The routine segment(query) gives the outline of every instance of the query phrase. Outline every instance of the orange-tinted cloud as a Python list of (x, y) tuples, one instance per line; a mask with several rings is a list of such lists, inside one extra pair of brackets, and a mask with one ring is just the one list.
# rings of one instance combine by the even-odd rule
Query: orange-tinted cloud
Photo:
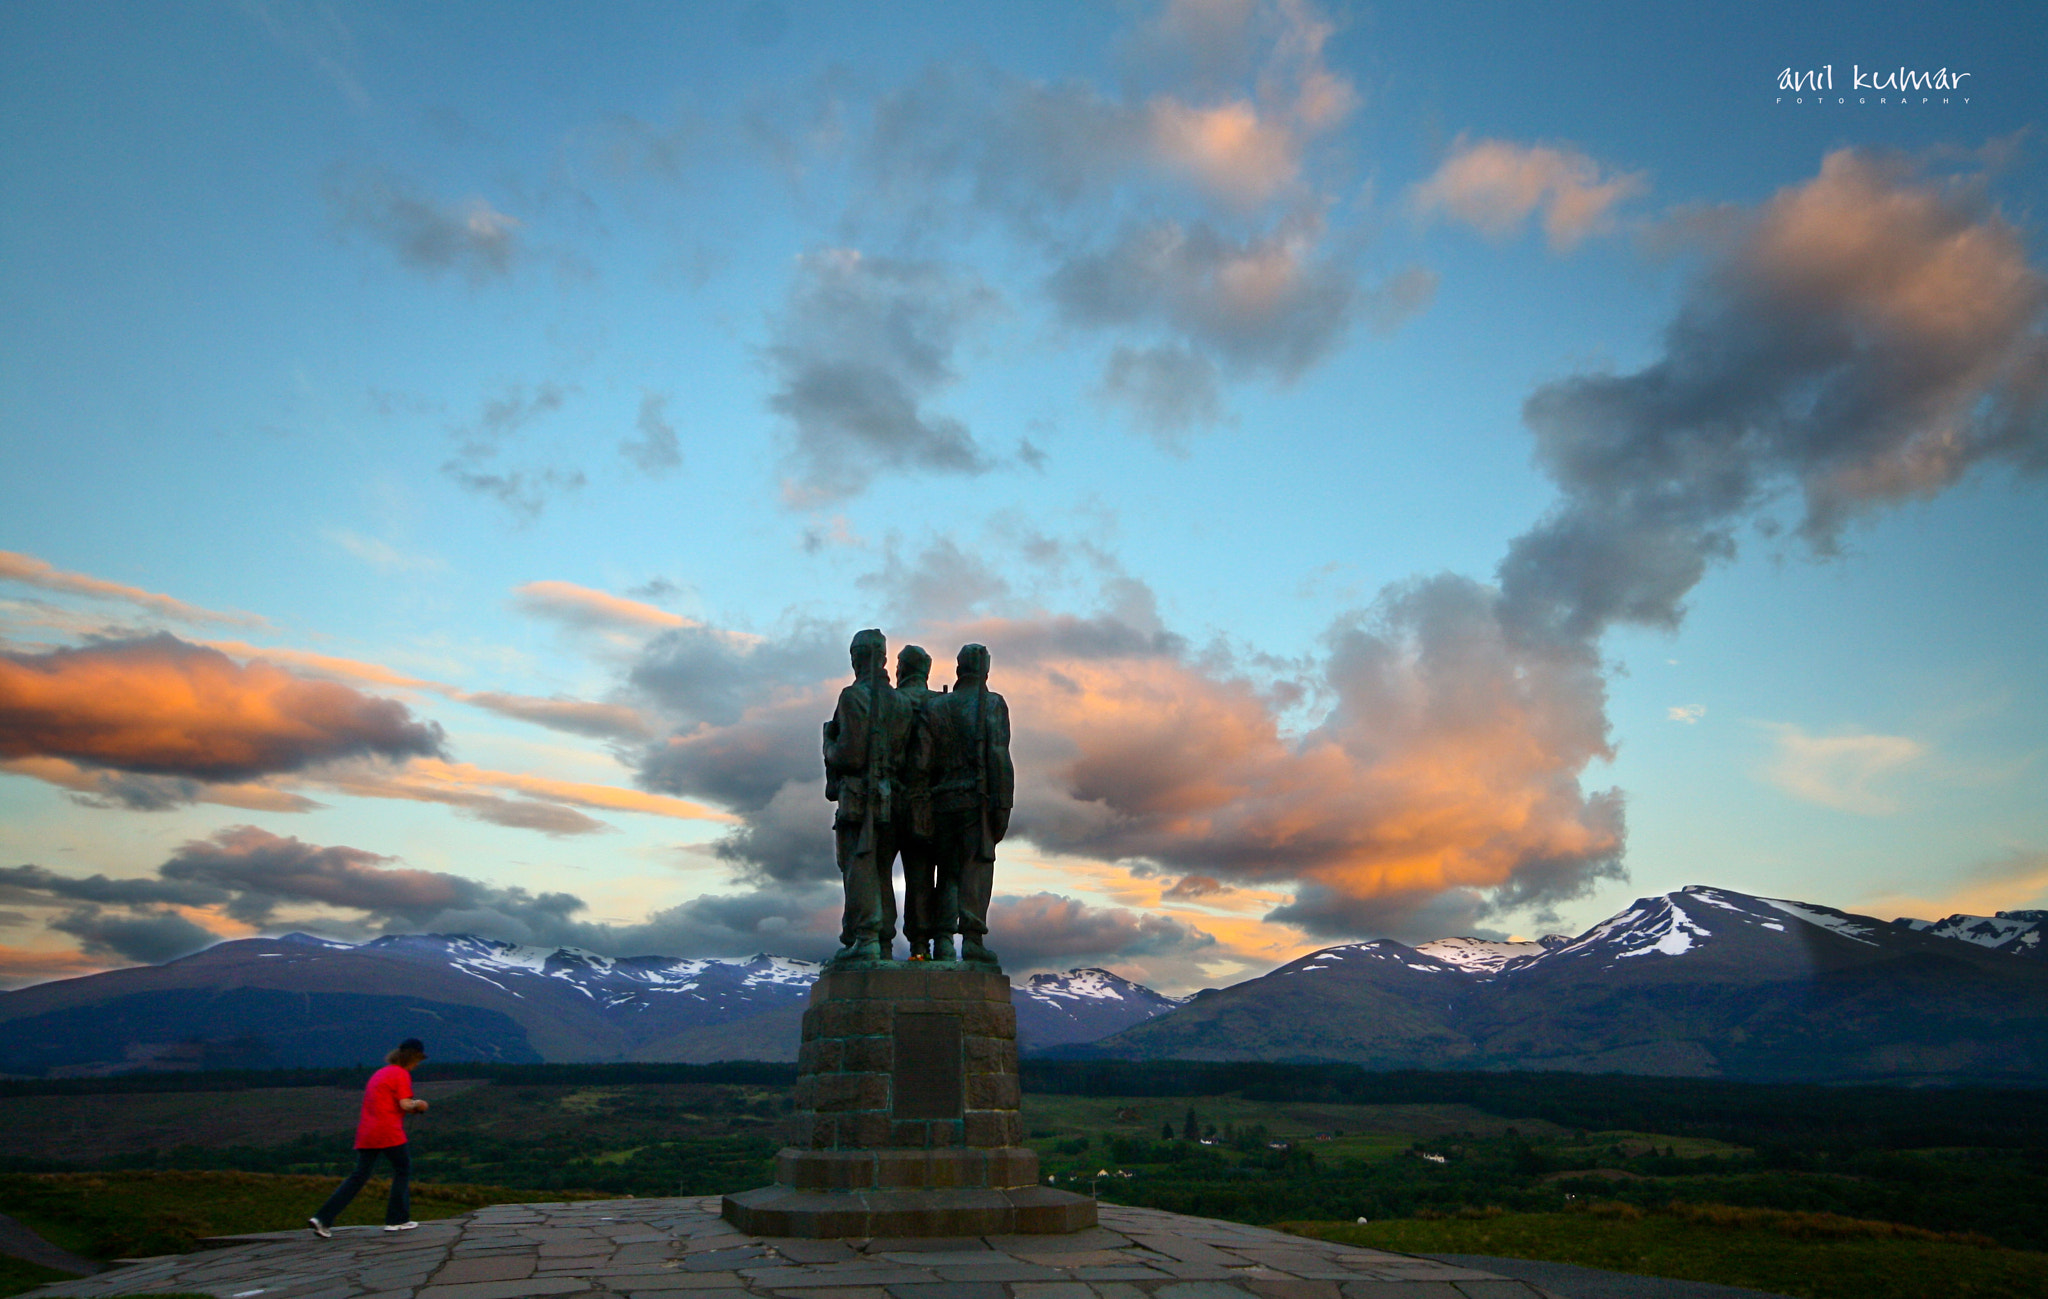
[(1881, 788), (1885, 782), (1928, 755), (1925, 744), (1905, 736), (1859, 733), (1813, 736), (1794, 724), (1764, 724), (1776, 740), (1774, 757), (1762, 774), (1769, 782), (1796, 798), (1843, 811), (1870, 816), (1884, 816), (1898, 811), (1898, 801)]
[(1339, 125), (1359, 101), (1351, 82), (1326, 64), (1322, 50), (1335, 28), (1308, 4), (1293, 0), (1276, 4), (1175, 0), (1132, 32), (1125, 45), (1138, 60), (1177, 83), (1172, 91), (1155, 96), (1146, 104), (1147, 140), (1154, 161), (1186, 174), (1217, 195), (1247, 207), (1292, 191), (1300, 174), (1303, 152), (1312, 138)]
[(650, 724), (637, 711), (627, 706), (561, 697), (541, 698), (497, 691), (477, 692), (452, 691), (450, 697), (500, 715), (561, 731), (600, 739), (641, 740), (652, 738)]
[[(1051, 853), (1290, 893), (1267, 917), (1318, 934), (1402, 933), (1427, 938), (1499, 908), (1550, 905), (1618, 873), (1624, 827), (1617, 793), (1586, 794), (1579, 776), (1608, 751), (1602, 678), (1591, 654), (1519, 644), (1500, 623), (1497, 593), (1482, 584), (1447, 576), (1392, 590), (1371, 613), (1334, 627), (1313, 690), (1333, 702), (1320, 725), (1302, 735), (1282, 729), (1282, 693), (1266, 693), (1248, 676), (1189, 655), (1181, 641), (1146, 623), (1138, 604), (1121, 616), (1006, 618), (921, 627), (910, 638), (938, 651), (935, 685), (951, 676), (947, 646), (978, 640), (994, 651), (993, 685), (1009, 699), (1019, 783), (1014, 833)], [(648, 754), (641, 776), (653, 788), (720, 797), (746, 820), (719, 850), (769, 879), (826, 878), (832, 866), (818, 784), (817, 725), (829, 709), (830, 684), (783, 692), (720, 722), (700, 722)]]
[[(149, 811), (203, 802), (267, 811), (304, 812), (322, 805), (279, 784), (307, 781), (348, 794), (442, 803), (492, 823), (560, 836), (610, 830), (577, 807), (726, 822), (732, 817), (701, 804), (630, 788), (495, 771), (441, 759), (439, 726), (416, 721), (404, 706), (329, 680), (309, 680), (276, 667), (274, 657), (319, 674), (435, 693), (555, 728), (617, 739), (646, 738), (649, 728), (633, 709), (586, 702), (466, 691), (357, 660), (229, 642), (204, 647), (163, 636), (34, 654), (0, 655), (0, 769), (60, 786), (90, 805)], [(408, 759), (410, 764), (394, 769), (384, 759)], [(222, 649), (251, 658), (238, 665)]]
[(393, 688), (416, 689), (444, 692), (451, 688), (370, 662), (284, 647), (258, 646), (246, 642), (213, 640), (205, 644), (241, 659), (259, 659), (306, 669), (314, 675), (360, 681)]
[[(863, 155), (876, 201), (927, 239), (940, 222), (1002, 220), (1051, 260), (1046, 283), (1065, 322), (1108, 332), (1114, 344), (1100, 391), (1136, 412), (1139, 431), (1167, 440), (1226, 418), (1216, 378), (1292, 380), (1329, 355), (1355, 320), (1387, 332), (1429, 303), (1435, 277), (1416, 267), (1367, 283), (1360, 238), (1332, 237), (1331, 221), (1348, 219), (1347, 183), (1320, 167), (1317, 145), (1349, 117), (1361, 97), (1324, 55), (1335, 26), (1306, 0), (1176, 0), (1128, 28), (1113, 44), (1121, 82), (1114, 93), (1079, 80), (1037, 82), (969, 64), (939, 64), (877, 101)], [(869, 461), (915, 449), (925, 467), (972, 468), (977, 448), (964, 426), (925, 416), (919, 403), (929, 386), (883, 385), (874, 375), (820, 375), (860, 398), (848, 427), (892, 430), (886, 446), (862, 448)], [(950, 340), (926, 312), (918, 315), (919, 335)]]
[(433, 758), (421, 758), (398, 770), (364, 764), (348, 764), (327, 768), (313, 777), (322, 785), (352, 796), (430, 802), (456, 807), (479, 819), (514, 828), (530, 829), (557, 836), (604, 832), (612, 827), (576, 811), (576, 807), (670, 817), (676, 819), (732, 823), (738, 818), (695, 802), (636, 789), (499, 771)]
[(2048, 852), (2020, 851), (1980, 864), (1959, 880), (1915, 882), (1919, 888), (1932, 883), (1943, 890), (1930, 897), (1922, 893), (1899, 890), (1875, 890), (1854, 909), (1868, 915), (1887, 917), (1902, 916), (1934, 920), (1954, 914), (1993, 916), (2002, 911), (2037, 909), (2048, 904)]
[(360, 681), (395, 688), (426, 691), (494, 713), (560, 731), (605, 739), (636, 741), (651, 738), (650, 722), (628, 706), (560, 697), (544, 698), (499, 691), (468, 691), (448, 683), (411, 676), (375, 663), (283, 647), (262, 647), (238, 641), (210, 641), (206, 644), (238, 657), (290, 664), (319, 676)]
[(1173, 916), (1094, 906), (1070, 897), (1042, 892), (1024, 896), (998, 896), (992, 900), (989, 918), (991, 942), (999, 942), (1002, 959), (1012, 970), (1059, 969), (1114, 960), (1176, 959), (1184, 963), (1214, 950), (1217, 940), (1199, 928)]
[[(575, 946), (614, 955), (738, 955), (762, 951), (823, 957), (836, 946), (839, 904), (835, 888), (779, 886), (749, 893), (700, 895), (652, 911), (642, 924), (615, 925), (579, 919), (587, 905), (572, 893), (503, 886), (469, 876), (407, 867), (395, 857), (345, 845), (321, 845), (247, 826), (234, 826), (182, 843), (153, 873), (139, 877), (72, 876), (33, 865), (0, 866), (0, 904), (55, 912), (43, 924), (84, 944), (87, 955), (56, 953), (42, 966), (24, 957), (17, 979), (167, 959), (228, 936), (305, 924), (325, 932), (364, 937), (383, 932), (457, 932), (524, 943)], [(21, 911), (0, 911), (0, 927), (21, 930), (36, 922)], [(0, 948), (0, 981), (10, 973)]]
[(52, 591), (120, 601), (138, 606), (160, 615), (186, 622), (261, 625), (266, 620), (249, 614), (208, 610), (168, 596), (82, 574), (63, 571), (38, 558), (16, 552), (0, 551), (0, 580), (10, 580)]
[(548, 800), (610, 810), (635, 812), (683, 819), (730, 823), (737, 819), (731, 815), (688, 800), (633, 789), (491, 770), (472, 765), (424, 758), (409, 766), (403, 776), (419, 786), (431, 784), (450, 789), (497, 788)]
[(1436, 173), (1412, 191), (1411, 202), (1419, 213), (1442, 210), (1493, 237), (1503, 237), (1516, 230), (1529, 215), (1541, 208), (1543, 226), (1552, 249), (1572, 248), (1589, 235), (1611, 228), (1613, 206), (1648, 190), (1645, 178), (1639, 173), (1605, 173), (1593, 159), (1574, 150), (1522, 145), (1500, 140), (1467, 141), (1461, 138)]
[(1201, 108), (1174, 99), (1163, 98), (1151, 104), (1150, 125), (1153, 146), (1162, 160), (1191, 174), (1207, 186), (1247, 204), (1265, 200), (1292, 184), (1299, 174), (1299, 143), (1287, 124), (1261, 115), (1256, 105), (1242, 100)]
[(1560, 506), (1512, 543), (1499, 573), (1510, 619), (1527, 634), (1590, 641), (1617, 621), (1675, 628), (1684, 616), (1684, 599), (1712, 563), (1733, 556), (1741, 526), (1785, 495), (1803, 496), (1802, 534), (1824, 556), (1855, 515), (1948, 489), (1976, 464), (2003, 461), (2033, 473), (2048, 465), (2048, 279), (2029, 261), (2024, 238), (1986, 199), (1982, 177), (1932, 178), (1902, 158), (1843, 149), (1827, 156), (1817, 177), (1784, 189), (1753, 212), (1724, 212), (1711, 224), (1708, 262), (1664, 334), (1664, 354), (1632, 374), (1585, 373), (1543, 385), (1525, 403), (1524, 416), (1536, 436), (1538, 464), (1561, 490)]
[(150, 812), (196, 802), (260, 811), (296, 813), (314, 811), (323, 805), (311, 799), (261, 782), (209, 783), (188, 778), (112, 771), (53, 757), (34, 756), (0, 760), (0, 771), (25, 776), (72, 791), (78, 802), (95, 807), (122, 807)]
[(1490, 588), (1444, 576), (1394, 592), (1369, 617), (1333, 631), (1321, 684), (1336, 700), (1321, 725), (1301, 736), (1284, 735), (1272, 703), (1246, 679), (1217, 673), (1139, 636), (1117, 638), (1105, 624), (989, 622), (959, 629), (996, 652), (992, 681), (1010, 700), (1022, 780), (1017, 830), (1045, 848), (1102, 859), (1150, 862), (1215, 881), (1295, 884), (1297, 899), (1271, 916), (1323, 934), (1402, 924), (1415, 910), (1453, 900), (1472, 913), (1484, 905), (1538, 904), (1571, 896), (1596, 878), (1617, 873), (1623, 833), (1618, 795), (1583, 793), (1578, 778), (1589, 761), (1608, 755), (1601, 680), (1594, 660), (1518, 647), (1503, 632)]
[(498, 886), (464, 876), (404, 867), (394, 858), (344, 845), (318, 845), (246, 825), (228, 827), (208, 837), (186, 841), (150, 876), (130, 878), (74, 877), (36, 866), (0, 867), (0, 895), (18, 905), (64, 908), (45, 925), (78, 940), (87, 956), (120, 958), (125, 963), (162, 961), (208, 945), (222, 937), (249, 933), (278, 922), (281, 910), (303, 916), (309, 907), (342, 917), (315, 922), (347, 929), (470, 932), (514, 939), (565, 942), (607, 934), (603, 927), (581, 926), (572, 918), (585, 907), (575, 895)]
[(205, 949), (227, 936), (193, 919), (188, 909), (170, 907), (112, 910), (89, 904), (48, 920), (47, 928), (76, 938), (85, 957), (157, 964)]
[(1047, 283), (1063, 316), (1075, 323), (1104, 328), (1165, 324), (1236, 374), (1267, 372), (1284, 379), (1296, 378), (1328, 354), (1353, 319), (1364, 314), (1376, 328), (1390, 329), (1427, 304), (1434, 291), (1435, 277), (1419, 270), (1404, 272), (1368, 289), (1325, 245), (1323, 218), (1313, 213), (1288, 217), (1265, 233), (1239, 238), (1202, 221), (1158, 220), (1126, 227), (1112, 242), (1068, 258)]
[(102, 971), (111, 965), (127, 963), (90, 957), (75, 949), (47, 949), (35, 947), (0, 945), (0, 987), (13, 988), (59, 979), (77, 977)]
[(523, 584), (515, 590), (516, 603), (524, 612), (584, 628), (617, 628), (648, 632), (696, 625), (690, 619), (655, 606), (567, 582), (546, 580)]
[(121, 771), (233, 783), (347, 757), (404, 758), (440, 753), (440, 728), (416, 720), (405, 706), (330, 682), (306, 680), (261, 660), (239, 665), (219, 651), (163, 635), (33, 653), (0, 654), (0, 758), (52, 757)]

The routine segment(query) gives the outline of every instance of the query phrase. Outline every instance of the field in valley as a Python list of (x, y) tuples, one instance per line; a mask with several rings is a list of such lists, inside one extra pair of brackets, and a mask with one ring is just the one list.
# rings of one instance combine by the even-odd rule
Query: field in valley
[[(1750, 1285), (1805, 1296), (1913, 1294), (1902, 1278), (1967, 1277), (1970, 1296), (2031, 1293), (2002, 1281), (2048, 1261), (2048, 1100), (2042, 1093), (1770, 1087), (1610, 1076), (1369, 1074), (1319, 1066), (1123, 1066), (1027, 1064), (1024, 1126), (1049, 1178), (1110, 1200), (1295, 1229), (1410, 1252), (1514, 1255)], [(311, 1074), (0, 1083), (0, 1207), (69, 1248), (98, 1257), (184, 1247), (202, 1234), (295, 1226), (345, 1169), (361, 1077), (342, 1070)], [(415, 1161), (423, 1217), (502, 1200), (716, 1193), (766, 1183), (790, 1099), (785, 1066), (533, 1066), (420, 1072), (433, 1112), (411, 1123)], [(356, 1207), (375, 1216), (374, 1189)]]

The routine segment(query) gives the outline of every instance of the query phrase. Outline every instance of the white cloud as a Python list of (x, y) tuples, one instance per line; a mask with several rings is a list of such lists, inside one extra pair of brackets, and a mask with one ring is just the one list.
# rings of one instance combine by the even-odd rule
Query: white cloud
[(363, 536), (346, 529), (330, 529), (325, 534), (327, 539), (357, 558), (377, 567), (399, 572), (438, 572), (447, 570), (447, 563), (435, 557), (409, 554), (382, 540)]
[(1899, 809), (1896, 800), (1875, 788), (1881, 781), (1926, 755), (1925, 745), (1906, 737), (1858, 733), (1814, 737), (1792, 724), (1765, 723), (1776, 738), (1776, 752), (1763, 774), (1772, 785), (1797, 798), (1839, 810), (1870, 816), (1889, 815)]

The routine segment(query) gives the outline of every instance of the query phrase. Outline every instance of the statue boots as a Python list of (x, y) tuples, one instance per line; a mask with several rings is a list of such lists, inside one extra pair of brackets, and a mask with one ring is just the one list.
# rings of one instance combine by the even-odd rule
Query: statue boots
[(838, 963), (864, 960), (877, 961), (884, 957), (878, 938), (868, 937), (857, 939), (838, 950), (828, 963)]

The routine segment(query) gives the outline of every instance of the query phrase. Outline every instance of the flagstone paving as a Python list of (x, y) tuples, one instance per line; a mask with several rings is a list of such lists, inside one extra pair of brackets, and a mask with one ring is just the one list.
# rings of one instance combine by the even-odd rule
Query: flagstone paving
[(1553, 1299), (1552, 1292), (1488, 1272), (1410, 1256), (1312, 1241), (1265, 1229), (1103, 1203), (1098, 1227), (1070, 1235), (842, 1241), (755, 1237), (739, 1233), (719, 1217), (716, 1197), (494, 1206), (394, 1235), (375, 1227), (339, 1227), (330, 1241), (306, 1231), (235, 1237), (201, 1253), (135, 1261), (94, 1276), (43, 1286), (28, 1295), (93, 1297), (172, 1292), (202, 1292), (228, 1299), (515, 1299), (524, 1296), (653, 1299)]

